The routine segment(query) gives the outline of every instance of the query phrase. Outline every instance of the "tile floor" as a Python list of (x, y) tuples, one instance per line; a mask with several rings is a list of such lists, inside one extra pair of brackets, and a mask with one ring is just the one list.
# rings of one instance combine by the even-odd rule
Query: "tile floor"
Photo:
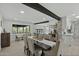
[[(16, 42), (12, 42), (10, 46), (10, 47), (3, 48), (0, 52), (0, 56), (26, 56), (24, 53), (24, 41), (14, 41)], [(55, 47), (54, 47), (52, 51), (53, 51), (53, 53), (47, 52), (47, 54), (49, 54), (50, 53), (52, 57), (52, 55), (55, 56), (57, 55), (58, 48), (59, 44)], [(49, 56), (50, 55), (48, 55), (48, 56)]]
[(3, 48), (0, 52), (0, 56), (25, 56), (24, 51), (24, 41), (14, 41), (16, 42), (12, 42), (12, 45), (11, 43), (10, 47)]

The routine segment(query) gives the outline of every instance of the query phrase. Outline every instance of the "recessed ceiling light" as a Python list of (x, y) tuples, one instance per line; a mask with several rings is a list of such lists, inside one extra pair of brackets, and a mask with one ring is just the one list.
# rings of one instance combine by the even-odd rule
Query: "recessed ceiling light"
[(76, 16), (76, 14), (72, 14), (72, 16)]
[(20, 11), (21, 14), (25, 13), (23, 12), (25, 11)]
[(79, 16), (74, 17), (77, 18), (79, 18)]

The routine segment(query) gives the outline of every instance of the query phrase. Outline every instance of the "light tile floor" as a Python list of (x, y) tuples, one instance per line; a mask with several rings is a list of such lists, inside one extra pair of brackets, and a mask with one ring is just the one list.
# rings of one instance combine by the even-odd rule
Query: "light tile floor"
[[(0, 56), (26, 56), (24, 53), (24, 41), (15, 41), (11, 43), (10, 47), (8, 47), (1, 49), (0, 54)], [(49, 54), (49, 53), (53, 56), (57, 55), (58, 47), (57, 45), (54, 49), (53, 47), (53, 51), (52, 49), (53, 53), (51, 51), (51, 54), (48, 50), (47, 54)]]
[(0, 54), (0, 56), (25, 56), (24, 51), (24, 41), (14, 41), (16, 42), (12, 42), (10, 46), (11, 47), (8, 47), (1, 49)]

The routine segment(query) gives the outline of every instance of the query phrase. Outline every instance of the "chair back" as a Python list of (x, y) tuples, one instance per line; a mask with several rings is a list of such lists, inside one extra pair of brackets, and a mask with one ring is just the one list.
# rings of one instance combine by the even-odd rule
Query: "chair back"
[(29, 38), (27, 39), (28, 43), (29, 49), (32, 55), (35, 53), (34, 44), (34, 43), (33, 39)]
[(27, 33), (25, 33), (23, 37), (24, 39), (24, 45), (27, 50), (28, 47), (28, 45), (27, 47), (28, 43), (27, 41), (28, 37)]

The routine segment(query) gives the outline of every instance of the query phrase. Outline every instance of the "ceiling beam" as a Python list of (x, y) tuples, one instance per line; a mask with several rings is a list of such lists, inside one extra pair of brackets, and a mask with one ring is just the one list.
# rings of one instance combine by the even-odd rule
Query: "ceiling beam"
[(30, 7), (43, 13), (53, 18), (54, 18), (59, 21), (60, 19), (61, 21), (61, 17), (60, 17), (47, 9), (47, 8), (44, 7), (38, 3), (21, 3), (23, 4)]
[(50, 22), (48, 21), (44, 21), (42, 22), (34, 23), (34, 25), (46, 23)]

